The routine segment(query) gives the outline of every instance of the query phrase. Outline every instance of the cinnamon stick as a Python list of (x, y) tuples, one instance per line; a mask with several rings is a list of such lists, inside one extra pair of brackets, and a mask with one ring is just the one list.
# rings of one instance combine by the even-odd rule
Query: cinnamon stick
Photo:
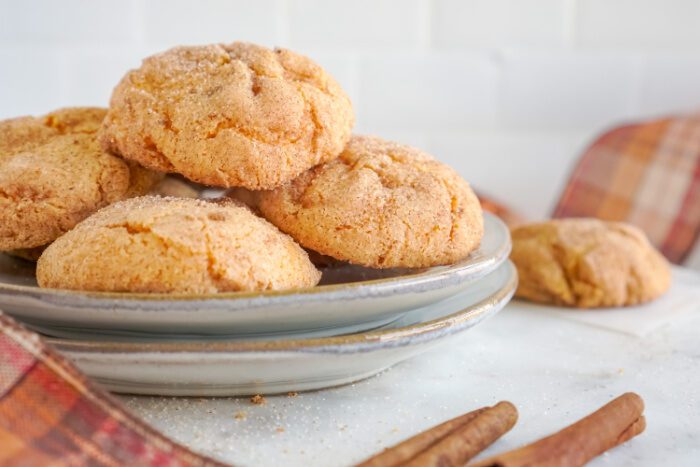
[(562, 430), (527, 446), (474, 463), (470, 467), (505, 467), (544, 466), (578, 466), (583, 465), (600, 454), (628, 440), (644, 431), (646, 424), (643, 416), (644, 402), (636, 393), (626, 393), (610, 402), (595, 412)]
[(397, 465), (407, 461), (439, 440), (443, 438), (456, 429), (474, 419), (477, 415), (487, 409), (484, 407), (452, 419), (423, 432), (396, 445), (369, 459), (368, 459), (356, 467), (385, 467)]
[(622, 444), (637, 435), (641, 433), (645, 430), (646, 426), (646, 420), (644, 416), (642, 416), (636, 421), (619, 436), (617, 442), (613, 447)]
[(486, 409), (470, 422), (460, 427), (456, 430), (407, 462), (403, 466), (408, 467), (437, 466), (455, 466), (464, 464), (498, 439), (515, 425), (518, 416), (517, 409), (509, 402), (504, 401)]
[(424, 466), (437, 465), (462, 465), (495, 441), (512, 428), (517, 419), (517, 409), (509, 402), (500, 402), (494, 406), (482, 408), (448, 421), (409, 439), (361, 463), (358, 467)]

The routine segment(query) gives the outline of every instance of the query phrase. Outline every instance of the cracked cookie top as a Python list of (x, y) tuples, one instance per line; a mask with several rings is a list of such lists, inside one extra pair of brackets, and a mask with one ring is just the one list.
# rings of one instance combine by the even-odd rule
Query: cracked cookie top
[[(194, 198), (199, 198), (200, 192), (187, 183), (172, 176), (165, 176), (148, 191), (148, 195), (167, 197)], [(30, 261), (36, 262), (48, 245), (48, 244), (36, 247), (12, 250), (4, 252), (7, 254)], [(140, 189), (137, 182), (134, 187), (130, 190), (131, 196), (142, 196), (144, 187)], [(140, 182), (144, 182), (143, 178)]]
[(670, 269), (665, 259), (651, 245), (642, 231), (630, 225), (587, 218), (571, 218), (521, 226), (512, 230), (513, 247), (511, 257), (519, 272), (519, 283), (516, 296), (538, 302), (566, 306), (587, 308), (596, 307), (614, 307), (638, 304), (654, 299), (667, 290), (670, 284)]
[(231, 195), (253, 205), (269, 220), (306, 247), (328, 256), (360, 265), (377, 268), (404, 267), (426, 267), (452, 263), (465, 257), (479, 245), (483, 232), (483, 219), (479, 202), (469, 186), (453, 169), (414, 148), (373, 137), (353, 136), (345, 149), (337, 159), (313, 168), (294, 180), (275, 190), (262, 192), (232, 191)]
[(134, 163), (104, 152), (96, 140), (96, 135), (107, 109), (93, 108), (65, 108), (41, 117), (23, 117), (0, 121), (0, 251), (35, 248), (49, 243), (89, 215), (107, 204), (132, 196), (144, 195), (162, 176)]
[(103, 147), (156, 170), (179, 173), (196, 182), (223, 187), (241, 186), (251, 189), (270, 189), (285, 183), (311, 167), (336, 157), (349, 139), (354, 117), (350, 100), (332, 77), (310, 59), (285, 49), (269, 49), (248, 43), (234, 43), (225, 45), (178, 47), (145, 59), (141, 67), (128, 73), (115, 88), (100, 137)]
[(246, 206), (231, 200), (214, 201), (182, 198), (168, 198), (145, 196), (113, 204), (99, 211), (82, 222), (47, 248), (37, 263), (37, 280), (41, 287), (94, 291), (203, 294), (220, 292), (277, 290), (315, 286), (321, 275), (311, 263), (305, 251), (288, 236), (263, 219), (256, 216)]

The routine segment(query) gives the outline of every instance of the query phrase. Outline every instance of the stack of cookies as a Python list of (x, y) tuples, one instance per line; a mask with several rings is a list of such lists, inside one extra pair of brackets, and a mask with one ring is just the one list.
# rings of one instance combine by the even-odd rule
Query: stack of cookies
[[(178, 48), (145, 59), (139, 69), (128, 72), (114, 90), (109, 108), (66, 108), (38, 118), (24, 117), (0, 122), (0, 250), (37, 261), (37, 280), (41, 287), (94, 291), (182, 293), (277, 290), (316, 286), (321, 276), (306, 250), (368, 268), (415, 268), (449, 264), (464, 258), (479, 245), (483, 232), (482, 208), (468, 184), (452, 169), (417, 149), (373, 137), (352, 135), (354, 117), (351, 102), (337, 82), (312, 60), (293, 52), (243, 43)], [(189, 183), (229, 190), (219, 199), (199, 199)]]

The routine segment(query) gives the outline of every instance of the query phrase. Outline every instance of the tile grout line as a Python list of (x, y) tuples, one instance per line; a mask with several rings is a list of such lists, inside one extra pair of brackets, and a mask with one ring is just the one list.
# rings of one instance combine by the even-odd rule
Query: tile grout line
[(132, 20), (135, 32), (134, 36), (134, 40), (139, 47), (143, 47), (146, 42), (145, 33), (145, 20), (144, 3), (140, 1), (136, 0), (132, 0), (131, 5), (131, 12)]
[(631, 76), (630, 89), (627, 98), (627, 111), (630, 117), (643, 113), (640, 104), (641, 100), (642, 86), (643, 79), (646, 66), (646, 57), (640, 53), (631, 54)]
[(276, 18), (277, 38), (278, 44), (273, 44), (274, 46), (285, 47), (289, 47), (290, 37), (290, 7), (289, 0), (276, 0)]
[(577, 12), (578, 14), (577, 0), (563, 0), (563, 24), (562, 24), (564, 44), (570, 49), (574, 49), (576, 46)]
[(434, 0), (419, 0), (418, 9), (418, 14), (420, 19), (418, 33), (418, 51), (425, 53), (431, 51), (433, 45), (432, 42), (432, 34), (434, 7)]

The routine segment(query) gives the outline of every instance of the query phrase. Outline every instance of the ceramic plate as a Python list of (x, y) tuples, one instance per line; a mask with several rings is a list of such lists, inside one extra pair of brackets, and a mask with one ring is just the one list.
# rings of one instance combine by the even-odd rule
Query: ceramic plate
[[(517, 273), (509, 261), (479, 282), (479, 286), (458, 294), (439, 304), (405, 314), (399, 321), (381, 330), (329, 338), (165, 343), (161, 342), (136, 343), (48, 339), (56, 348), (75, 362), (82, 370), (112, 391), (139, 394), (191, 396), (221, 396), (311, 390), (349, 383), (370, 376), (419, 353), (473, 326), (500, 310), (510, 299), (517, 285)], [(465, 299), (474, 304), (454, 312)]]
[(507, 227), (496, 217), (485, 212), (485, 234), (480, 248), (464, 260), (453, 265), (419, 270), (374, 270), (350, 266), (324, 268), (324, 286), (281, 292), (251, 293), (228, 293), (198, 296), (182, 296), (161, 294), (95, 293), (37, 288), (32, 263), (0, 255), (0, 309), (46, 334), (77, 339), (93, 339), (100, 335), (111, 338), (131, 339), (158, 338), (198, 339), (205, 336), (224, 338), (267, 335), (284, 335), (303, 332), (323, 336), (373, 329), (398, 319), (403, 313), (444, 299), (467, 288), (477, 280), (494, 270), (505, 261), (510, 251), (510, 239)]

